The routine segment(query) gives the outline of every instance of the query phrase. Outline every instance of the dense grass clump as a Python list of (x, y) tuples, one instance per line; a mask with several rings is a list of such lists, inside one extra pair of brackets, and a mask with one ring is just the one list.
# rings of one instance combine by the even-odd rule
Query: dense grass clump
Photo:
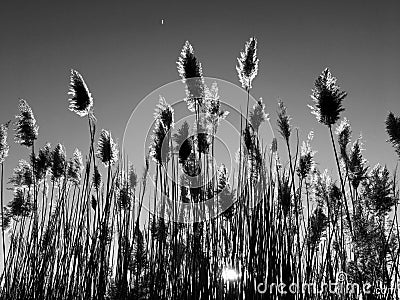
[[(97, 133), (93, 97), (81, 74), (75, 70), (70, 71), (69, 109), (81, 117), (88, 117), (89, 151), (84, 155), (77, 148), (70, 157), (61, 143), (53, 147), (48, 142), (40, 148), (35, 144), (40, 130), (28, 101), (20, 100), (20, 112), (15, 123), (16, 142), (29, 148), (28, 158), (20, 160), (8, 183), (13, 193), (13, 199), (4, 205), (4, 168), (7, 164), (9, 123), (0, 126), (1, 200), (2, 250), (4, 257), (0, 299), (258, 299), (361, 299), (398, 299), (396, 291), (399, 274), (399, 249), (398, 192), (396, 173), (381, 165), (370, 168), (363, 155), (361, 138), (353, 139), (349, 120), (340, 118), (347, 93), (340, 90), (336, 79), (327, 68), (316, 78), (311, 96), (313, 103), (310, 107), (318, 122), (327, 127), (337, 168), (338, 182), (331, 178), (327, 170), (318, 170), (314, 155), (312, 131), (301, 145), (298, 134), (292, 123), (293, 119), (284, 103), (279, 101), (277, 109), (277, 127), (286, 148), (277, 150), (277, 140), (263, 141), (259, 130), (270, 118), (262, 98), (251, 108), (248, 101), (253, 81), (258, 73), (257, 40), (251, 37), (238, 59), (237, 71), (242, 88), (246, 91), (246, 115), (242, 116), (236, 172), (230, 175), (225, 165), (214, 166), (215, 134), (228, 113), (222, 107), (217, 84), (206, 86), (202, 68), (190, 42), (185, 43), (178, 59), (178, 72), (186, 88), (186, 100), (189, 111), (195, 114), (195, 124), (184, 123), (175, 129), (174, 110), (161, 95), (155, 111), (153, 133), (142, 174), (138, 174), (135, 169), (121, 153), (110, 132), (104, 129)], [(369, 285), (369, 293), (323, 289), (324, 284), (335, 283), (343, 273), (350, 284)], [(387, 132), (396, 152), (400, 155), (400, 119), (391, 112), (386, 121)], [(143, 212), (144, 197), (150, 197), (150, 213)], [(154, 188), (147, 184), (149, 172), (154, 170)], [(315, 284), (315, 289), (302, 289), (302, 284)], [(301, 288), (294, 292), (288, 287), (295, 283)], [(11, 240), (9, 250), (4, 246), (7, 237)]]

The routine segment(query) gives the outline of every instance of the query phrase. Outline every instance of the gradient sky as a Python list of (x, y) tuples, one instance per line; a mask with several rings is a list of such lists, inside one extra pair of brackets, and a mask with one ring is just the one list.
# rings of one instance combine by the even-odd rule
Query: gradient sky
[[(316, 122), (307, 105), (311, 103), (310, 94), (315, 79), (325, 67), (329, 67), (341, 87), (350, 94), (343, 103), (346, 110), (343, 114), (351, 121), (354, 138), (361, 132), (364, 138), (365, 156), (371, 164), (381, 162), (393, 169), (397, 159), (387, 140), (384, 122), (389, 110), (400, 114), (398, 89), (400, 85), (400, 2), (395, 1), (262, 1), (255, 3), (243, 1), (183, 2), (171, 1), (2, 1), (0, 13), (0, 104), (0, 122), (6, 122), (17, 114), (19, 97), (26, 99), (32, 107), (40, 126), (39, 147), (46, 142), (65, 144), (69, 156), (76, 146), (85, 151), (88, 145), (87, 121), (68, 111), (67, 94), (70, 68), (75, 68), (82, 73), (95, 99), (95, 113), (98, 119), (98, 127), (109, 129), (121, 141), (125, 125), (136, 104), (155, 89), (178, 78), (175, 61), (185, 40), (190, 40), (203, 66), (204, 75), (238, 83), (235, 67), (237, 56), (250, 36), (255, 35), (259, 42), (260, 69), (252, 93), (255, 98), (262, 97), (271, 116), (271, 122), (275, 128), (278, 97), (285, 101), (293, 118), (292, 124), (299, 127), (301, 139), (305, 139), (310, 130), (315, 130), (314, 147), (318, 151), (316, 158), (322, 168), (329, 168), (335, 173), (332, 151), (326, 128)], [(19, 158), (27, 158), (28, 151), (13, 143), (6, 165), (7, 178)]]

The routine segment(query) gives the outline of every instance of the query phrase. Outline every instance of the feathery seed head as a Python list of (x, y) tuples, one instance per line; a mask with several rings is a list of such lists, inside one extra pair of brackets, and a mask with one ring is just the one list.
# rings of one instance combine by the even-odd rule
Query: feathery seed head
[(166, 131), (168, 131), (172, 128), (174, 128), (174, 111), (170, 104), (166, 102), (165, 98), (160, 95), (159, 99), (159, 103), (156, 108), (156, 110), (154, 114), (155, 119), (160, 121), (161, 123), (164, 127)]
[(167, 131), (163, 125), (160, 119), (156, 119), (155, 126), (153, 130), (152, 140), (150, 146), (150, 155), (156, 163), (162, 164), (168, 161), (169, 160), (170, 152), (170, 145)]
[(186, 85), (186, 97), (185, 101), (187, 101), (188, 109), (193, 112), (196, 110), (198, 111), (202, 104), (204, 96), (204, 81), (203, 77), (201, 64), (194, 55), (194, 51), (192, 46), (187, 40), (183, 47), (179, 58), (177, 64), (179, 74), (183, 81)]
[(70, 96), (69, 100), (70, 104), (69, 105), (69, 109), (77, 114), (82, 117), (87, 115), (92, 112), (93, 106), (93, 99), (91, 94), (82, 76), (77, 70), (71, 69), (70, 82), (70, 86), (68, 94)]
[(337, 127), (336, 129), (336, 133), (338, 136), (338, 140), (340, 148), (340, 153), (342, 158), (346, 161), (348, 157), (347, 154), (347, 145), (349, 144), (351, 137), (351, 133), (352, 133), (350, 124), (347, 119), (348, 118), (344, 118)]
[(309, 175), (314, 165), (314, 161), (313, 159), (316, 152), (311, 150), (311, 146), (310, 143), (313, 138), (313, 131), (309, 132), (307, 141), (302, 143), (301, 152), (297, 169), (297, 173), (300, 178), (302, 179), (306, 178), (307, 175)]
[(118, 156), (119, 150), (118, 152), (117, 144), (114, 142), (110, 132), (104, 129), (102, 129), (98, 143), (98, 145), (96, 155), (106, 167), (112, 165), (118, 161)]
[(5, 124), (0, 124), (0, 164), (4, 162), (5, 158), (8, 156), (9, 148), (7, 141), (8, 130), (9, 122)]
[(363, 184), (363, 195), (366, 200), (367, 206), (371, 208), (378, 216), (382, 216), (386, 215), (391, 211), (392, 207), (396, 204), (397, 198), (393, 196), (392, 190), (393, 186), (393, 182), (390, 177), (390, 174), (386, 166), (382, 167), (381, 165), (377, 164), (370, 172), (367, 179)]
[(185, 162), (188, 158), (193, 149), (192, 140), (189, 136), (189, 124), (185, 121), (182, 125), (177, 131), (177, 132), (173, 134), (173, 139), (176, 144), (175, 151), (179, 152), (178, 153), (179, 159), (179, 163), (184, 164)]
[(250, 122), (253, 128), (256, 132), (258, 132), (260, 125), (265, 121), (269, 119), (269, 117), (267, 113), (265, 113), (265, 105), (262, 101), (262, 98), (260, 98), (256, 105), (253, 106), (253, 110), (254, 111), (250, 112)]
[(31, 147), (36, 139), (37, 139), (39, 127), (36, 123), (36, 120), (33, 113), (31, 108), (25, 100), (21, 99), (19, 101), (19, 108), (20, 114), (16, 116), (17, 120), (15, 123), (15, 136), (16, 142), (27, 147)]
[(35, 160), (35, 168), (34, 170), (36, 179), (39, 181), (44, 179), (46, 177), (47, 173), (47, 172), (52, 165), (52, 156), (50, 143), (46, 143), (44, 147), (40, 149), (38, 155), (34, 158)]
[(247, 42), (246, 42), (244, 51), (239, 53), (241, 57), (237, 58), (238, 64), (236, 68), (238, 74), (239, 80), (241, 83), (243, 88), (248, 91), (252, 88), (252, 82), (256, 76), (258, 71), (258, 66), (259, 60), (257, 56), (257, 40), (253, 37)]
[(386, 130), (389, 136), (389, 140), (392, 144), (395, 149), (395, 150), (399, 157), (400, 159), (400, 117), (396, 117), (392, 112), (390, 112), (386, 120)]
[(92, 178), (92, 182), (96, 190), (99, 190), (101, 183), (102, 178), (97, 166), (94, 167), (94, 172)]
[(16, 187), (30, 187), (33, 183), (33, 172), (31, 164), (24, 160), (20, 160), (17, 167), (14, 169), (12, 177), (10, 179), (9, 183), (13, 184), (15, 188)]
[(220, 98), (218, 92), (218, 87), (217, 82), (213, 82), (210, 89), (209, 87), (205, 85), (205, 103), (204, 101), (205, 106), (205, 110), (206, 114), (207, 112), (212, 115), (218, 115), (218, 113), (220, 109)]
[(52, 179), (56, 181), (63, 177), (65, 175), (66, 167), (66, 155), (65, 150), (63, 145), (59, 144), (53, 149), (52, 154), (52, 164), (51, 168), (52, 174)]
[(287, 113), (287, 109), (283, 102), (284, 101), (279, 100), (278, 104), (279, 108), (278, 113), (278, 118), (277, 122), (280, 134), (281, 134), (284, 139), (288, 142), (290, 137), (292, 128), (291, 127), (290, 123), (291, 117)]
[(319, 170), (314, 170), (312, 181), (312, 184), (313, 192), (315, 196), (317, 202), (322, 206), (328, 203), (329, 203), (329, 197), (330, 191), (332, 184), (332, 180), (330, 176), (328, 174), (328, 170), (325, 169), (323, 173), (321, 174)]
[(67, 174), (68, 178), (75, 184), (78, 185), (80, 182), (83, 169), (83, 161), (81, 152), (77, 149), (74, 150), (73, 156), (68, 163), (68, 167)]
[(229, 112), (222, 110), (220, 100), (218, 93), (218, 87), (215, 81), (210, 88), (206, 87), (205, 90), (205, 105), (206, 123), (208, 127), (208, 131), (214, 135), (216, 134), (219, 125), (221, 120), (225, 119)]
[(336, 123), (340, 117), (340, 113), (345, 110), (342, 106), (342, 102), (347, 95), (347, 93), (343, 91), (340, 91), (340, 87), (336, 85), (337, 78), (333, 77), (328, 68), (326, 68), (319, 77), (315, 80), (315, 87), (312, 91), (311, 97), (314, 102), (314, 106), (308, 105), (311, 109), (311, 113), (315, 115), (318, 121), (319, 122), (325, 125), (330, 126)]
[(11, 215), (15, 218), (28, 215), (32, 208), (32, 204), (30, 200), (30, 196), (29, 194), (25, 195), (24, 189), (20, 187), (16, 187), (18, 188), (15, 188), (13, 194), (13, 198), (8, 205)]
[(367, 160), (363, 158), (362, 153), (362, 146), (361, 137), (359, 137), (353, 144), (350, 151), (347, 163), (348, 171), (350, 180), (354, 188), (357, 189), (359, 185), (367, 176), (368, 166), (366, 166)]
[(171, 106), (166, 102), (164, 98), (160, 96), (160, 101), (156, 109), (155, 114), (155, 123), (153, 131), (152, 140), (150, 147), (150, 155), (157, 163), (161, 164), (169, 160), (171, 148), (170, 147), (171, 128), (175, 127), (174, 126), (174, 112)]

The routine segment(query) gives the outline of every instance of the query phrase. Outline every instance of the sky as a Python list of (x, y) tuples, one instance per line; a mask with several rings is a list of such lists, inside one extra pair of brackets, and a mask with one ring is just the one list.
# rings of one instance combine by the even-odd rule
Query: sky
[[(98, 128), (109, 129), (121, 144), (126, 124), (137, 104), (164, 85), (179, 79), (176, 67), (177, 58), (185, 41), (191, 41), (198, 59), (202, 62), (204, 75), (237, 84), (236, 59), (250, 36), (258, 38), (259, 73), (253, 83), (252, 96), (257, 99), (262, 96), (271, 117), (271, 123), (276, 132), (277, 98), (284, 100), (292, 119), (292, 125), (299, 128), (300, 139), (305, 140), (310, 129), (314, 131), (313, 148), (317, 150), (316, 159), (321, 169), (329, 168), (334, 175), (336, 171), (327, 128), (317, 123), (306, 104), (311, 104), (310, 94), (314, 81), (325, 67), (329, 67), (341, 87), (348, 95), (343, 104), (346, 109), (342, 115), (350, 120), (354, 139), (362, 132), (366, 157), (372, 166), (379, 162), (393, 169), (398, 160), (391, 146), (386, 142), (385, 119), (389, 111), (400, 114), (400, 104), (397, 92), (400, 82), (400, 19), (398, 15), (400, 3), (396, 1), (281, 1), (240, 2), (230, 1), (191, 2), (172, 1), (2, 1), (0, 15), (0, 124), (13, 119), (18, 112), (18, 98), (25, 98), (31, 105), (40, 127), (37, 145), (64, 143), (70, 157), (76, 146), (85, 152), (88, 147), (87, 119), (81, 118), (68, 110), (68, 86), (70, 68), (76, 69), (83, 75), (94, 98), (94, 107)], [(6, 177), (10, 176), (19, 158), (27, 158), (29, 151), (21, 146), (12, 144), (9, 158), (5, 163)], [(137, 169), (141, 169), (143, 158), (131, 153), (132, 160), (138, 161)], [(136, 121), (151, 120), (151, 115), (134, 115)], [(146, 102), (151, 109), (158, 102), (158, 95)], [(143, 149), (144, 140), (135, 140), (138, 148)], [(136, 126), (137, 131), (148, 130), (144, 127)]]

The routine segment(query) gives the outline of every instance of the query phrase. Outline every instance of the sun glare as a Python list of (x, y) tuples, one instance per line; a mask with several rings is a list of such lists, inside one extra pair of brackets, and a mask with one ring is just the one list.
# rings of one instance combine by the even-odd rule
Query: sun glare
[(229, 268), (224, 268), (222, 272), (222, 277), (224, 280), (225, 281), (235, 281), (239, 279), (240, 275), (235, 269)]

